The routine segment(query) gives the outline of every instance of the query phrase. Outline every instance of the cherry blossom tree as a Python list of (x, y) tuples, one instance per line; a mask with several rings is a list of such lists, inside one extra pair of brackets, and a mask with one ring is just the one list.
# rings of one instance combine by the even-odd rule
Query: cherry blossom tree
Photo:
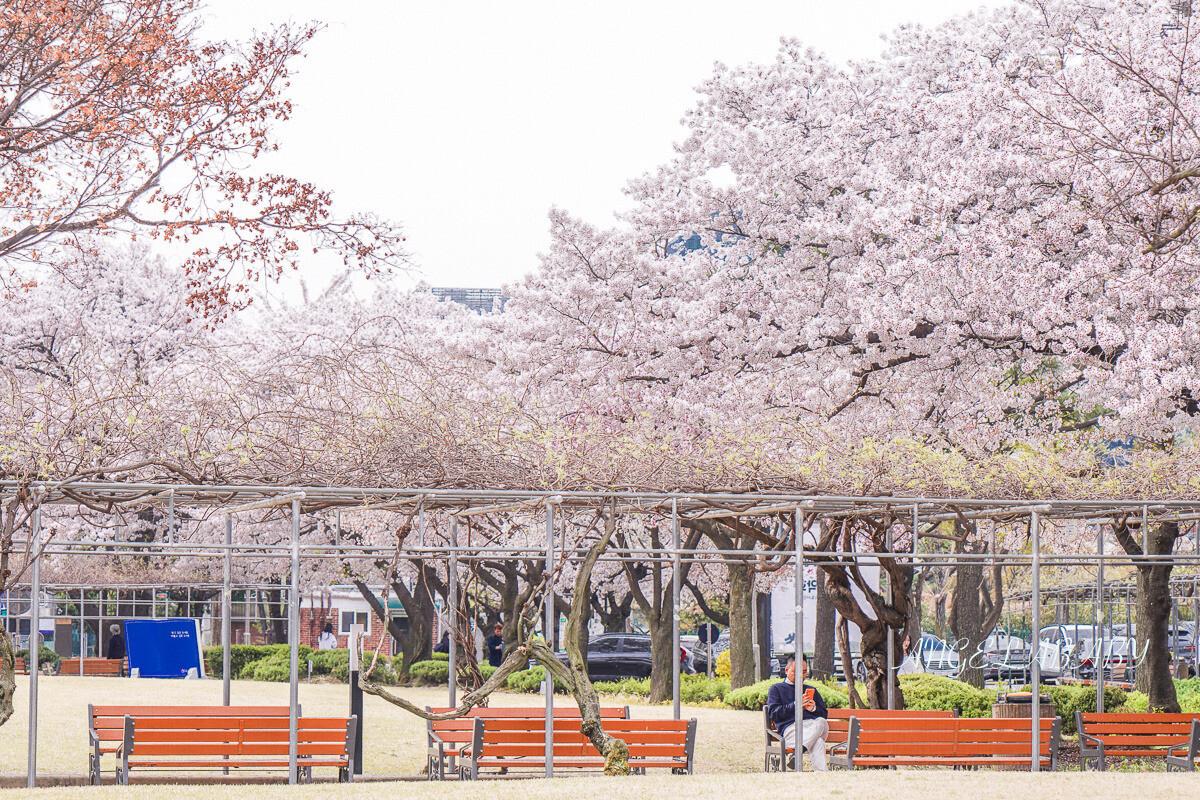
[(82, 234), (151, 236), (192, 249), (187, 268), (188, 301), (194, 310), (211, 315), (247, 301), (246, 284), (259, 277), (275, 278), (315, 247), (333, 250), (352, 266), (375, 273), (406, 264), (398, 228), (367, 214), (343, 219), (333, 216), (330, 193), (290, 177), (246, 170), (257, 158), (277, 148), (273, 127), (290, 116), (291, 106), (285, 94), (293, 65), (320, 26), (286, 24), (239, 42), (212, 41), (204, 37), (199, 0), (22, 0), (5, 4), (0, 20), (0, 159), (4, 188), (0, 196), (0, 279), (8, 292), (42, 279), (60, 263), (59, 254)]

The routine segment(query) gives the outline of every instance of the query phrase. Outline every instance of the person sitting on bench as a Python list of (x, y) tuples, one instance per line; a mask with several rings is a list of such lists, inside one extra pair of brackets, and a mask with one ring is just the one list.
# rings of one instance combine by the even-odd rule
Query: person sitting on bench
[[(827, 719), (828, 714), (827, 707), (821, 695), (810, 685), (802, 684), (802, 704), (803, 712), (800, 743), (810, 755), (813, 769), (817, 771), (827, 771), (826, 754), (826, 740), (829, 734)], [(786, 749), (796, 749), (795, 722), (795, 697), (796, 659), (794, 655), (788, 659), (786, 670), (786, 680), (771, 686), (768, 692), (766, 705), (768, 715), (778, 731)], [(801, 682), (807, 677), (808, 672), (806, 660), (801, 656)]]

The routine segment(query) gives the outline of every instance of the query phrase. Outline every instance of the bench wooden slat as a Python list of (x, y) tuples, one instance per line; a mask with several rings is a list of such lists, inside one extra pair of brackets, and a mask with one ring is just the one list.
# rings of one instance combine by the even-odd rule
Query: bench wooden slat
[[(480, 768), (498, 766), (508, 771), (523, 768), (545, 769), (546, 748), (544, 719), (481, 718), (476, 723), (474, 739), (463, 757), (462, 777), (468, 779), (478, 777)], [(631, 768), (640, 772), (650, 768), (663, 768), (691, 772), (696, 720), (620, 720), (605, 725), (605, 730), (626, 742), (629, 748)], [(577, 721), (566, 720), (560, 725), (557, 719), (552, 727), (551, 755), (554, 767), (603, 767), (603, 760), (595, 747), (579, 729)]]
[(1183, 723), (1190, 724), (1195, 719), (1200, 718), (1199, 714), (1183, 713), (1145, 712), (1124, 713), (1108, 712), (1099, 713), (1095, 712), (1081, 712), (1084, 721), (1088, 723), (1111, 723), (1136, 724), (1155, 723)]
[[(445, 720), (427, 720), (427, 768), (430, 779), (443, 777), (450, 758), (459, 758), (474, 743), (476, 719), (483, 719), (501, 729), (530, 731), (544, 751), (545, 709), (540, 707), (476, 707), (464, 716)], [(581, 734), (579, 728), (581, 715), (577, 706), (568, 705), (554, 707), (552, 728), (555, 739)], [(601, 707), (598, 711), (607, 731), (611, 723), (628, 720), (629, 706), (617, 707)], [(447, 707), (425, 707), (430, 713), (446, 713), (455, 709)]]
[(290, 716), (290, 707), (285, 705), (279, 706), (214, 705), (208, 706), (102, 705), (94, 705), (90, 707), (95, 717), (123, 717), (127, 714), (138, 717), (237, 717), (237, 718)]
[(1109, 756), (1134, 757), (1165, 757), (1168, 771), (1175, 770), (1194, 771), (1197, 757), (1200, 752), (1200, 714), (1173, 714), (1153, 712), (1137, 713), (1092, 713), (1076, 712), (1077, 727), (1080, 733), (1080, 758), (1084, 769), (1090, 764), (1101, 770), (1105, 769), (1105, 759)]
[[(942, 766), (1030, 765), (1034, 756), (1030, 752), (1033, 733), (1033, 719), (952, 718), (908, 720), (902, 727), (891, 720), (869, 719), (856, 722), (858, 729), (852, 730), (848, 741), (834, 750), (830, 758), (831, 764), (849, 766), (919, 765)], [(1041, 720), (1038, 737), (1039, 761), (1049, 761), (1052, 769), (1056, 764), (1061, 719)]]
[[(234, 716), (236, 707), (219, 707), (220, 712), (213, 717), (197, 716), (195, 707), (169, 716), (124, 716), (124, 737), (118, 749), (118, 783), (128, 783), (130, 769), (246, 768), (257, 769), (288, 768), (290, 717), (277, 713), (277, 706), (264, 716)], [(340, 779), (352, 780), (353, 764), (351, 750), (357, 718), (313, 718), (297, 717), (297, 767), (306, 770), (316, 767), (338, 767)], [(93, 732), (94, 754), (99, 757), (99, 732)], [(98, 769), (93, 772), (93, 781), (98, 780)]]
[[(250, 768), (273, 769), (287, 768), (289, 764), (287, 759), (232, 759), (199, 760), (195, 759), (179, 760), (162, 759), (130, 760), (130, 764), (145, 769), (161, 770), (170, 769), (225, 768)], [(346, 759), (306, 759), (301, 766), (310, 767), (346, 767)]]
[(59, 665), (59, 675), (68, 676), (72, 675), (95, 676), (121, 676), (123, 672), (123, 659), (93, 658), (62, 658)]
[[(175, 726), (190, 730), (235, 725), (243, 729), (264, 727), (263, 718), (271, 718), (286, 731), (290, 714), (289, 706), (244, 705), (240, 706), (209, 705), (197, 706), (135, 705), (100, 705), (90, 704), (88, 709), (91, 752), (89, 756), (89, 774), (93, 784), (99, 781), (101, 766), (101, 756), (120, 752), (125, 736), (125, 716), (130, 715), (140, 720), (143, 732), (172, 727), (170, 720), (186, 720)], [(301, 715), (299, 725), (303, 728), (309, 725)], [(297, 714), (303, 713), (298, 706)]]

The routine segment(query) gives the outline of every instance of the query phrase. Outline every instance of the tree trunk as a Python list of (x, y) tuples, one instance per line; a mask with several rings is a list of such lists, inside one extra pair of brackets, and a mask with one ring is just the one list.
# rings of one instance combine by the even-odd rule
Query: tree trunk
[[(0, 626), (0, 725), (4, 724), (14, 713), (14, 697), (16, 685), (15, 672), (15, 660), (13, 642), (6, 628)], [(31, 639), (36, 647), (37, 637), (33, 635)], [(31, 659), (28, 663), (33, 664)]]
[[(1144, 652), (1141, 662), (1136, 667), (1136, 689), (1148, 694), (1150, 711), (1181, 713), (1171, 669), (1171, 659), (1169, 647), (1169, 625), (1172, 603), (1169, 583), (1173, 566), (1168, 560), (1137, 565), (1137, 612), (1135, 652)], [(1135, 532), (1123, 523), (1115, 527), (1116, 537), (1129, 555), (1171, 555), (1180, 532), (1177, 522), (1166, 522), (1152, 527), (1146, 537), (1149, 552), (1144, 552), (1142, 546), (1134, 537)]]
[(393, 582), (393, 588), (408, 618), (408, 630), (400, 640), (402, 658), (399, 679), (406, 682), (409, 676), (410, 665), (431, 657), (434, 610), (431, 596), (425, 583), (418, 578), (411, 593), (400, 581)]
[(825, 573), (821, 570), (817, 570), (817, 579), (815, 625), (814, 656), (810, 669), (813, 678), (826, 679), (833, 677), (836, 615), (834, 607), (827, 595)]
[(754, 597), (754, 574), (750, 565), (741, 563), (731, 563), (727, 565), (730, 594), (729, 601), (729, 615), (730, 623), (729, 632), (730, 648), (731, 688), (735, 689), (752, 684), (754, 680), (754, 658), (751, 634), (752, 626), (752, 605)]
[[(992, 568), (996, 600), (992, 601), (985, 582), (985, 564), (981, 561), (960, 564), (956, 567), (954, 588), (950, 600), (949, 627), (955, 640), (960, 668), (958, 678), (976, 688), (983, 689), (983, 643), (999, 620), (1003, 604), (1001, 567)], [(977, 537), (977, 528), (970, 520), (960, 519), (956, 524), (957, 540), (954, 549), (955, 554), (982, 555), (988, 552), (988, 544)]]
[(772, 676), (772, 637), (771, 633), (772, 625), (770, 594), (756, 591), (757, 613), (757, 639), (759, 646), (759, 674), (763, 680)]
[(957, 567), (955, 587), (952, 596), (952, 605), (949, 618), (949, 625), (955, 640), (959, 657), (959, 670), (958, 679), (976, 688), (983, 689), (983, 672), (981, 660), (977, 657), (982, 643), (981, 628), (984, 623), (980, 599), (983, 576), (982, 564), (973, 563), (967, 565), (961, 564)]

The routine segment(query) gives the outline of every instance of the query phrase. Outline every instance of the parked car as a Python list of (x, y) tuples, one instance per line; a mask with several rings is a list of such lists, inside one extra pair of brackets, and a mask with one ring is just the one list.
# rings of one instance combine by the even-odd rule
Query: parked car
[(985, 680), (1012, 680), (1029, 681), (1031, 673), (1031, 661), (1029, 645), (1025, 639), (1011, 635), (1002, 629), (996, 629), (985, 640), (982, 646), (982, 663)]
[[(589, 677), (594, 681), (617, 680), (628, 677), (639, 678), (649, 677), (652, 671), (651, 638), (646, 634), (622, 633), (604, 633), (591, 638), (588, 643), (587, 661)], [(689, 672), (687, 653), (680, 649), (681, 672)], [(560, 652), (558, 657), (566, 663), (567, 659), (565, 652)]]
[(1053, 680), (1061, 677), (1094, 678), (1099, 663), (1106, 677), (1111, 677), (1115, 668), (1124, 666), (1128, 675), (1134, 665), (1134, 641), (1128, 634), (1124, 625), (1100, 628), (1091, 624), (1079, 623), (1044, 626), (1039, 632), (1039, 665), (1041, 678)]
[[(960, 662), (958, 653), (945, 642), (935, 635), (928, 632), (922, 632), (920, 642), (905, 659), (906, 663), (911, 659), (914, 672), (923, 672), (957, 678), (960, 671)], [(902, 672), (909, 671), (902, 663)]]
[[(697, 673), (708, 671), (708, 658), (709, 650), (708, 645), (697, 640), (696, 644), (690, 649), (691, 664)], [(729, 649), (730, 643), (728, 629), (721, 631), (717, 639), (712, 643), (711, 652), (714, 663), (719, 655)]]

